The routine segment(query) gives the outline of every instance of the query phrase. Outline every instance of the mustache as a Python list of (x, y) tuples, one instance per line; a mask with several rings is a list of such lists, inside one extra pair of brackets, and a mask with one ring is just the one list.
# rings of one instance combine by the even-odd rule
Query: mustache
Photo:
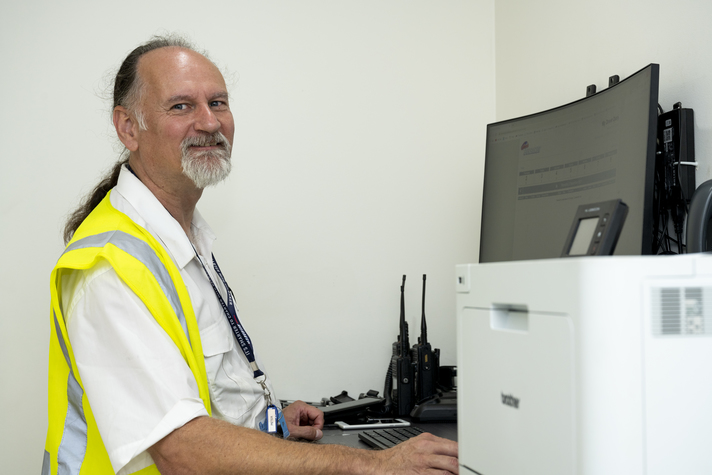
[(223, 134), (220, 131), (210, 134), (187, 137), (182, 141), (181, 146), (184, 153), (188, 151), (191, 146), (198, 146), (202, 147), (207, 146), (220, 146), (224, 148), (229, 155), (231, 148), (231, 144)]

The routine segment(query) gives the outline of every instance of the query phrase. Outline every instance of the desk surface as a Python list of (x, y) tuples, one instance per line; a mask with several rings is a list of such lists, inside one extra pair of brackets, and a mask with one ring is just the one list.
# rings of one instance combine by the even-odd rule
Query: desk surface
[[(335, 426), (328, 426), (323, 430), (324, 436), (316, 443), (323, 444), (336, 444), (357, 448), (370, 449), (368, 445), (360, 441), (358, 434), (362, 430), (343, 430)], [(457, 441), (457, 422), (419, 422), (411, 421), (412, 426), (419, 428), (434, 435), (452, 440)]]

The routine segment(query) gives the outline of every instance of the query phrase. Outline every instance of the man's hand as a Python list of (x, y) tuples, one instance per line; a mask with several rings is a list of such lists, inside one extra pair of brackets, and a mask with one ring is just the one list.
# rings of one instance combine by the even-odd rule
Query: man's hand
[(400, 474), (459, 474), (458, 455), (458, 443), (437, 437), (429, 433), (425, 433), (402, 443), (390, 449), (378, 453), (382, 458), (382, 462), (377, 473), (393, 475)]
[(290, 437), (311, 440), (317, 440), (321, 439), (323, 435), (322, 431), (324, 424), (324, 414), (317, 408), (309, 405), (301, 401), (297, 401), (283, 409), (283, 414), (288, 428), (290, 432)]

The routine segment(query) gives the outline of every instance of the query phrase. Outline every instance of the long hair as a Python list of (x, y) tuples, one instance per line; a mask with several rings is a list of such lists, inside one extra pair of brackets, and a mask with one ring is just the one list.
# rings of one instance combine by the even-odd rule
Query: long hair
[(84, 198), (79, 207), (70, 214), (65, 225), (63, 236), (65, 245), (69, 242), (77, 229), (85, 219), (102, 200), (106, 195), (117, 183), (121, 167), (128, 162), (128, 156), (121, 159), (115, 164), (110, 173), (106, 175), (96, 187)]
[[(165, 47), (178, 47), (196, 51), (193, 45), (184, 38), (174, 35), (154, 36), (147, 42), (134, 49), (125, 59), (121, 65), (114, 79), (112, 112), (116, 106), (122, 106), (134, 114), (140, 127), (146, 129), (143, 113), (140, 107), (144, 85), (138, 73), (138, 64), (141, 57), (145, 54), (153, 50)], [(76, 209), (70, 214), (64, 227), (63, 236), (65, 245), (69, 242), (79, 226), (108, 193), (117, 183), (121, 167), (129, 161), (129, 152), (125, 149), (118, 161), (110, 171), (91, 192), (87, 194)]]

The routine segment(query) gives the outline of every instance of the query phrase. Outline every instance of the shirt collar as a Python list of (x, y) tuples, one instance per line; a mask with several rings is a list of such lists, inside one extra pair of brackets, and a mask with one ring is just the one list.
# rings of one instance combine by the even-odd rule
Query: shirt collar
[[(124, 166), (121, 169), (115, 190), (130, 204), (137, 216), (128, 216), (147, 229), (162, 243), (173, 257), (177, 266), (182, 270), (195, 256), (195, 252), (190, 240), (178, 223), (145, 185)], [(212, 230), (196, 208), (193, 215), (191, 226), (195, 246), (202, 255), (209, 257), (212, 253), (213, 242), (216, 238)]]

